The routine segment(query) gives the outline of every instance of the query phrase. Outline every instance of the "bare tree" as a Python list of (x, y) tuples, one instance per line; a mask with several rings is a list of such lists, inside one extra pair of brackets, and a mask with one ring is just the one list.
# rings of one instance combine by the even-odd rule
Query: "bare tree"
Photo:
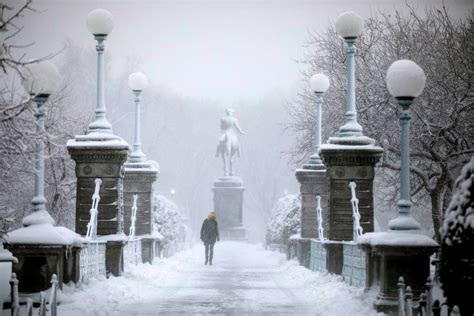
[[(45, 144), (46, 163), (45, 174), (46, 194), (48, 202), (48, 209), (59, 223), (71, 226), (73, 219), (72, 204), (74, 200), (75, 186), (73, 164), (69, 157), (65, 145), (67, 140), (73, 137), (75, 133), (82, 133), (85, 127), (86, 117), (82, 115), (80, 109), (76, 111), (78, 101), (73, 96), (73, 85), (62, 84), (62, 89), (48, 99), (46, 118), (46, 135), (39, 136), (35, 134), (34, 109), (35, 105), (32, 101), (32, 97), (25, 92), (20, 83), (23, 78), (23, 67), (28, 64), (40, 62), (53, 57), (52, 54), (36, 59), (26, 61), (24, 51), (33, 44), (24, 45), (18, 42), (18, 35), (23, 31), (23, 27), (19, 26), (25, 13), (30, 12), (37, 13), (31, 6), (32, 0), (28, 0), (15, 6), (0, 4), (0, 33), (4, 39), (1, 45), (0, 56), (0, 189), (0, 234), (20, 225), (21, 219), (31, 211), (31, 200), (33, 189), (34, 167), (34, 145), (37, 137), (42, 137)], [(59, 67), (63, 75), (70, 73), (71, 68), (78, 67), (79, 60), (74, 55), (74, 50), (70, 49), (62, 57), (66, 62)], [(64, 78), (64, 82), (70, 82), (69, 78)]]
[[(409, 15), (404, 15), (397, 11), (393, 14), (381, 14), (366, 20), (363, 36), (357, 40), (356, 77), (359, 121), (364, 128), (364, 133), (379, 142), (385, 149), (381, 172), (384, 176), (387, 188), (397, 186), (399, 173), (392, 170), (399, 170), (399, 133), (397, 104), (391, 98), (385, 86), (386, 71), (391, 63), (399, 59), (412, 59), (424, 69), (427, 76), (427, 83), (424, 91), (412, 107), (411, 157), (412, 197), (421, 207), (424, 201), (429, 201), (434, 231), (438, 240), (442, 211), (449, 200), (454, 180), (460, 168), (468, 159), (473, 152), (474, 93), (472, 87), (474, 80), (474, 25), (472, 13), (463, 20), (454, 20), (444, 7), (440, 10), (432, 8), (426, 9), (424, 14), (419, 14), (409, 6)], [(325, 96), (323, 120), (324, 136), (335, 135), (338, 127), (342, 125), (342, 113), (345, 100), (345, 49), (343, 41), (337, 36), (334, 25), (330, 25), (327, 30), (321, 33), (313, 32), (309, 34), (308, 54), (302, 62), (309, 66), (303, 77), (306, 82), (314, 72), (324, 72), (330, 77), (332, 86)], [(313, 95), (305, 90), (289, 108), (293, 121), (288, 127), (299, 135), (299, 142), (292, 152), (294, 161), (300, 161), (313, 152), (313, 128), (314, 124)]]

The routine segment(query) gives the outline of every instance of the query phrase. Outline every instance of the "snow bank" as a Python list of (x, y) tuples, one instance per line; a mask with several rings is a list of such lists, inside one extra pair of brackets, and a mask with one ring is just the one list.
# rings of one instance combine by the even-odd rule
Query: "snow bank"
[[(377, 315), (372, 307), (373, 297), (372, 293), (366, 294), (363, 290), (351, 287), (343, 282), (340, 276), (329, 275), (310, 271), (298, 265), (295, 261), (287, 262), (281, 253), (263, 250), (262, 246), (235, 242), (218, 242), (215, 249), (214, 266), (204, 266), (203, 261), (203, 246), (199, 245), (168, 258), (156, 260), (154, 264), (142, 264), (133, 267), (121, 277), (112, 277), (108, 279), (91, 280), (88, 286), (77, 289), (72, 287), (66, 288), (62, 303), (59, 307), (59, 314), (70, 315), (127, 315), (184, 314), (188, 315), (229, 314), (237, 315), (244, 314), (271, 315), (276, 313), (293, 312), (293, 308), (304, 308), (305, 314), (331, 316), (348, 314), (366, 316)], [(295, 310), (294, 314), (298, 315), (300, 310)]]
[(383, 315), (382, 313), (376, 313), (373, 307), (373, 303), (378, 291), (372, 291), (367, 293), (362, 289), (349, 286), (342, 280), (342, 276), (312, 271), (300, 266), (297, 261), (293, 260), (287, 262), (281, 269), (275, 280), (282, 286), (289, 286), (303, 289), (302, 294), (304, 299), (313, 301), (314, 306), (314, 315), (329, 316), (338, 316), (343, 315), (360, 316)]

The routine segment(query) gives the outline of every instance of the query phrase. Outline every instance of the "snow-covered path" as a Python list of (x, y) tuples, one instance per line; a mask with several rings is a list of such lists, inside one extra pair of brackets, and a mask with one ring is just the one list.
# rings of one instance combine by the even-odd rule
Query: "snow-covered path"
[(191, 249), (180, 253), (170, 258), (159, 260), (153, 265), (143, 264), (133, 268), (122, 277), (105, 280), (96, 280), (80, 289), (66, 289), (63, 301), (59, 309), (60, 315), (201, 315), (205, 314), (232, 315), (368, 315), (374, 314), (367, 294), (343, 284), (339, 277), (315, 273), (298, 266), (295, 262), (287, 262), (281, 254), (268, 251), (257, 245), (233, 242), (216, 243), (214, 266), (203, 265), (203, 245), (198, 245)]

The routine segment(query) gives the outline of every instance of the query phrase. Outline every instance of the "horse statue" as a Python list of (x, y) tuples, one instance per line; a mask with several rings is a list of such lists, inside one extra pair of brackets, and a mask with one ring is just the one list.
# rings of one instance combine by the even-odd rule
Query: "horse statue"
[(223, 160), (224, 172), (224, 176), (233, 176), (233, 158), (236, 153), (240, 159), (240, 145), (235, 131), (237, 131), (241, 134), (244, 134), (238, 123), (237, 119), (233, 117), (234, 109), (226, 109), (226, 115), (221, 120), (221, 129), (223, 133), (219, 140), (217, 147), (216, 153), (216, 157), (221, 156)]

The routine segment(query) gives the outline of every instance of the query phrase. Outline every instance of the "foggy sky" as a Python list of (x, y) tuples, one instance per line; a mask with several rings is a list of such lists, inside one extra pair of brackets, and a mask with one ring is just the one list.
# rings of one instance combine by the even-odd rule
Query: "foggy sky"
[[(234, 102), (259, 99), (267, 95), (277, 92), (290, 96), (296, 92), (301, 84), (299, 77), (301, 67), (294, 61), (303, 58), (307, 29), (323, 29), (329, 20), (334, 21), (339, 13), (346, 10), (353, 10), (365, 17), (377, 14), (378, 10), (390, 11), (394, 8), (405, 8), (405, 1), (395, 0), (282, 1), (170, 1), (146, 1), (38, 0), (33, 4), (42, 14), (29, 12), (25, 16), (25, 27), (20, 39), (26, 43), (35, 42), (29, 50), (28, 58), (33, 58), (58, 50), (63, 46), (65, 38), (71, 38), (81, 45), (94, 49), (94, 42), (85, 25), (85, 17), (89, 11), (101, 7), (111, 11), (115, 19), (115, 27), (106, 44), (107, 58), (112, 58), (117, 70), (131, 56), (141, 62), (142, 69), (154, 83), (166, 89), (188, 97), (210, 100), (230, 105)], [(445, 2), (453, 16), (462, 16), (472, 10), (472, 1), (448, 0)], [(440, 5), (441, 1), (413, 0), (408, 2), (415, 7), (422, 8), (428, 3)], [(17, 4), (22, 1), (8, 1)]]
[[(298, 189), (293, 166), (283, 153), (289, 151), (294, 141), (292, 136), (284, 133), (284, 123), (289, 120), (284, 104), (292, 101), (305, 83), (300, 80), (302, 65), (296, 62), (304, 57), (308, 30), (324, 30), (329, 21), (334, 21), (341, 11), (353, 10), (365, 17), (376, 15), (379, 10), (390, 12), (396, 8), (406, 12), (405, 1), (390, 0), (304, 1), (148, 1), (36, 0), (33, 5), (39, 12), (26, 12), (21, 22), (24, 29), (16, 39), (16, 44), (35, 43), (26, 49), (28, 60), (62, 50), (67, 39), (73, 42), (73, 49), (86, 51), (91, 68), (87, 70), (91, 80), (95, 74), (95, 43), (85, 24), (87, 13), (99, 7), (109, 10), (114, 16), (115, 26), (106, 43), (105, 57), (107, 62), (106, 93), (107, 116), (114, 126), (114, 132), (132, 144), (133, 125), (132, 96), (125, 83), (129, 71), (140, 70), (147, 75), (152, 86), (143, 93), (142, 142), (144, 152), (161, 165), (161, 172), (155, 188), (158, 193), (165, 194), (173, 187), (177, 192), (175, 201), (195, 223), (200, 223), (207, 212), (212, 209), (212, 184), (214, 179), (221, 175), (221, 162), (213, 156), (219, 135), (219, 118), (224, 114), (223, 107), (237, 107), (240, 124), (247, 133), (241, 137), (243, 156), (237, 160), (237, 173), (242, 176), (247, 189), (245, 193), (244, 223), (260, 231), (257, 237), (261, 239), (265, 224), (265, 215), (283, 192), (296, 193)], [(77, 103), (91, 114), (95, 105), (95, 88), (84, 94), (85, 82), (73, 82), (77, 88)], [(451, 16), (462, 17), (469, 13), (473, 6), (470, 1), (445, 0)], [(412, 0), (408, 2), (421, 11), (428, 3), (440, 6), (441, 1)], [(8, 4), (17, 5), (24, 2), (8, 0)], [(129, 70), (131, 64), (138, 65), (137, 69)], [(93, 88), (96, 82), (87, 82)], [(117, 86), (117, 80), (122, 82), (122, 86)]]

